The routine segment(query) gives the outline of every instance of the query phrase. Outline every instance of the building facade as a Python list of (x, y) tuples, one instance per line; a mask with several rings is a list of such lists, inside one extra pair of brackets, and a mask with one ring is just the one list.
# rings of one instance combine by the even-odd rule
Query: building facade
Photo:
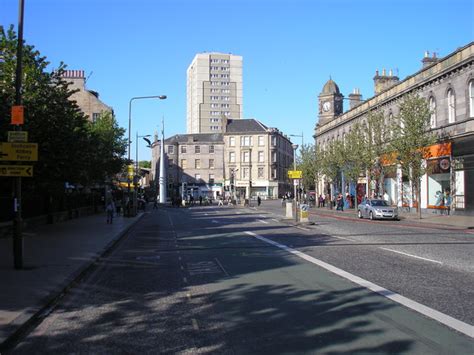
[[(260, 196), (264, 198), (276, 198), (292, 190), (286, 173), (293, 163), (293, 152), (290, 140), (276, 129), (267, 127), (257, 120), (251, 119), (240, 119), (236, 120), (226, 120), (225, 133), (207, 133), (178, 135), (165, 139), (165, 163), (169, 196), (186, 196), (191, 195), (195, 198), (201, 196), (215, 199), (221, 196), (227, 197), (231, 196), (242, 200), (251, 197)], [(160, 142), (156, 136), (155, 141), (152, 145), (152, 179), (156, 184), (159, 176)]]
[(277, 198), (291, 190), (287, 172), (293, 164), (293, 152), (291, 141), (278, 130), (274, 128), (270, 128), (255, 119), (243, 119), (241, 120), (229, 120), (224, 138), (225, 153), (224, 157), (225, 177), (225, 185), (230, 193), (240, 197), (259, 196), (267, 198)]
[(187, 118), (186, 120), (187, 134), (202, 133), (222, 133), (225, 128), (225, 119), (237, 119), (241, 118), (243, 113), (242, 78), (242, 57), (237, 55), (218, 53), (200, 53), (195, 56), (187, 71)]
[(65, 70), (62, 76), (66, 81), (70, 83), (69, 89), (78, 91), (71, 95), (70, 99), (76, 103), (84, 114), (88, 116), (89, 121), (94, 122), (98, 119), (103, 112), (108, 112), (113, 113), (113, 109), (105, 104), (99, 99), (99, 95), (96, 91), (88, 90), (86, 87), (86, 79), (83, 70)]
[[(350, 130), (352, 125), (357, 122), (362, 123), (366, 120), (369, 112), (373, 110), (380, 110), (388, 121), (396, 118), (399, 113), (399, 105), (407, 94), (416, 94), (426, 99), (431, 109), (431, 131), (437, 135), (438, 143), (430, 148), (431, 156), (425, 163), (430, 166), (429, 172), (421, 180), (421, 198), (420, 205), (422, 209), (438, 212), (448, 209), (460, 214), (474, 214), (474, 43), (470, 43), (441, 59), (426, 52), (420, 70), (401, 81), (391, 71), (387, 74), (383, 69), (381, 76), (378, 71), (374, 77), (375, 96), (363, 102), (358, 89), (349, 95), (350, 109), (344, 113), (342, 109), (343, 98), (336, 84), (331, 80), (326, 83), (319, 98), (319, 120), (315, 129), (315, 143), (323, 149), (333, 140), (342, 139)], [(399, 206), (416, 206), (418, 201), (412, 201), (411, 183), (407, 177), (402, 176), (400, 168), (395, 174), (385, 176), (384, 187), (390, 201)], [(354, 186), (347, 186), (342, 176), (341, 192), (357, 193)], [(328, 188), (327, 181), (318, 185), (321, 192)], [(371, 186), (366, 186), (365, 193), (370, 193)]]

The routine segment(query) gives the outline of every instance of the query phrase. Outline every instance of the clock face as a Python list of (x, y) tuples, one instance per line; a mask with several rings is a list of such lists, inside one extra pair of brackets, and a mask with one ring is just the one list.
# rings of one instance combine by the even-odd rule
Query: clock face
[(328, 112), (329, 111), (331, 107), (331, 103), (328, 101), (327, 101), (323, 103), (323, 110), (324, 112)]

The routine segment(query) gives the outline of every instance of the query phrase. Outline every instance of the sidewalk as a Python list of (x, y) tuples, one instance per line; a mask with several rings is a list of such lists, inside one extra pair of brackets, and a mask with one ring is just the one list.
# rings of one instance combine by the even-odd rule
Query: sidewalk
[(0, 238), (0, 353), (5, 342), (30, 321), (34, 319), (58, 297), (75, 279), (79, 278), (89, 266), (140, 220), (143, 214), (133, 218), (116, 217), (112, 224), (107, 224), (105, 214), (100, 214), (67, 221), (55, 224), (38, 226), (28, 230), (24, 231), (24, 268), (16, 271), (13, 266), (13, 255), (12, 238)]
[[(419, 219), (417, 212), (408, 212), (400, 211), (399, 214), (400, 218), (400, 222), (406, 224), (424, 226), (422, 225), (429, 226), (438, 225), (441, 227), (446, 227), (454, 229), (474, 229), (474, 217), (470, 216), (437, 214), (431, 213), (422, 213), (422, 219)], [(358, 219), (356, 210), (352, 209), (341, 211), (335, 209), (329, 209), (326, 207), (320, 208), (314, 207), (310, 209), (310, 214), (317, 215), (324, 215), (332, 217), (340, 217), (352, 219)]]

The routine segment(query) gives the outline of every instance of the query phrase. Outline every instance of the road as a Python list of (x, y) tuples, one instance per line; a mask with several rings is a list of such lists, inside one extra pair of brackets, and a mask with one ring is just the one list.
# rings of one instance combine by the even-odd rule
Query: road
[(473, 251), (472, 235), (456, 232), (396, 225), (392, 222), (371, 222), (319, 217), (314, 226), (295, 226), (281, 220), (279, 206), (265, 201), (258, 210), (215, 206), (184, 209), (164, 208), (152, 211), (107, 255), (98, 263), (91, 274), (75, 287), (14, 350), (15, 354), (46, 353), (279, 353), (446, 353), (461, 354), (472, 353), (474, 344), (472, 339), (474, 278), (471, 262)]

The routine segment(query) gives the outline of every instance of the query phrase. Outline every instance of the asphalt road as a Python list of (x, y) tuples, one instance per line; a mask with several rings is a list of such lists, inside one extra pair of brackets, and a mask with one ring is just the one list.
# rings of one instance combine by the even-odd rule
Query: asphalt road
[[(439, 313), (461, 324), (461, 330), (472, 331), (474, 279), (469, 257), (473, 255), (472, 235), (390, 225), (391, 222), (371, 223), (319, 218), (316, 225), (295, 227), (280, 220), (278, 208), (266, 203), (259, 210), (212, 206), (183, 209), (165, 208), (149, 213), (114, 250), (100, 261), (92, 273), (67, 295), (36, 329), (17, 346), (13, 353), (231, 353), (403, 353), (410, 354), (443, 353), (462, 354), (473, 353), (473, 339), (430, 317)], [(428, 307), (424, 315), (399, 303), (400, 298)], [(378, 293), (369, 290), (376, 285)]]

